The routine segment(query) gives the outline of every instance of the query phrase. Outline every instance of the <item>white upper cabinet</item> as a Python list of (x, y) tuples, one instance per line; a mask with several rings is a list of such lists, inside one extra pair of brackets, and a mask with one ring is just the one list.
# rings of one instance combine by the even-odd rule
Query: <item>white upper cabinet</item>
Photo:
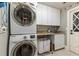
[(50, 8), (52, 9), (48, 11), (51, 11), (51, 19), (47, 19), (51, 21), (52, 22), (48, 22), (52, 24), (50, 25), (54, 25), (59, 26), (60, 24), (60, 10), (54, 8)]
[(40, 25), (53, 25), (60, 26), (60, 10), (59, 10), (55, 8), (50, 7), (42, 4), (38, 4), (37, 9), (37, 24)]
[(52, 8), (53, 11), (52, 12), (53, 15), (52, 18), (53, 16), (52, 23), (53, 21), (52, 25), (60, 25), (60, 10)]
[(47, 19), (48, 23), (46, 24), (51, 25), (52, 18), (52, 14), (51, 11), (52, 13), (52, 8), (51, 7), (47, 7), (47, 11), (48, 9), (47, 13), (48, 11), (47, 16), (48, 21)]
[(40, 4), (38, 4), (37, 9), (37, 17), (36, 21), (37, 19), (37, 24), (41, 25), (42, 23), (41, 24), (42, 20), (42, 8), (41, 10), (42, 5)]
[(47, 25), (47, 6), (40, 4), (38, 4), (37, 9), (37, 24), (40, 25)]
[(42, 20), (41, 18), (42, 22), (42, 25), (47, 25), (47, 6), (43, 5), (42, 4), (41, 10), (42, 8)]

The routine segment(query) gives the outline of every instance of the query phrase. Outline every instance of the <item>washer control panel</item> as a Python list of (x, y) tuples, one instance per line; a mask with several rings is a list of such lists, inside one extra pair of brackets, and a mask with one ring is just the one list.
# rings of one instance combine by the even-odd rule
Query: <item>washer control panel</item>
[(36, 40), (37, 38), (36, 34), (31, 34), (29, 35), (11, 35), (10, 38), (12, 41), (16, 41), (29, 40)]
[(36, 39), (36, 35), (35, 34), (32, 34), (28, 35), (23, 35), (23, 39), (30, 40), (35, 40)]
[(35, 38), (35, 35), (30, 35), (31, 40), (33, 38)]
[(27, 36), (24, 36), (24, 39), (27, 39)]

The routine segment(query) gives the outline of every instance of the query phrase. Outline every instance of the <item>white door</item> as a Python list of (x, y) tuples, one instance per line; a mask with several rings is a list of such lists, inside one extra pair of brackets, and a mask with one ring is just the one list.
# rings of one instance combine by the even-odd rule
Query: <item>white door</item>
[(69, 13), (69, 19), (70, 23), (69, 21), (70, 27), (69, 31), (70, 29), (70, 36), (69, 40), (70, 44), (70, 50), (78, 54), (79, 54), (79, 8), (77, 9), (75, 9)]

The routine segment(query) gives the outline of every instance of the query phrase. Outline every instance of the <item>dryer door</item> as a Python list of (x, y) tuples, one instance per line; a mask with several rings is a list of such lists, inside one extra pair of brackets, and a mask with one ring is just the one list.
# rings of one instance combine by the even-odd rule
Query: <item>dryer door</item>
[(22, 26), (26, 26), (27, 24), (27, 26), (32, 25), (35, 20), (36, 16), (36, 14), (33, 9), (29, 6), (25, 4), (19, 3), (14, 10), (13, 17), (14, 15), (14, 21), (18, 24)]
[(15, 47), (13, 47), (11, 54), (13, 56), (34, 56), (36, 51), (36, 47), (34, 43), (32, 42), (34, 41), (23, 41), (19, 42)]

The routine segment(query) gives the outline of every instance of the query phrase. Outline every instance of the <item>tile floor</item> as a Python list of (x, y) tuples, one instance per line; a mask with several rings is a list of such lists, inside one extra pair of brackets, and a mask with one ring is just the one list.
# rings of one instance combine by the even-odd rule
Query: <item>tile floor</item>
[(50, 53), (50, 56), (77, 56), (75, 53), (68, 51), (66, 49), (62, 49), (64, 50), (57, 51), (52, 54), (52, 55)]
[(49, 53), (43, 55), (45, 56), (78, 56), (78, 55), (65, 49), (61, 49), (63, 50), (55, 51), (53, 54)]

